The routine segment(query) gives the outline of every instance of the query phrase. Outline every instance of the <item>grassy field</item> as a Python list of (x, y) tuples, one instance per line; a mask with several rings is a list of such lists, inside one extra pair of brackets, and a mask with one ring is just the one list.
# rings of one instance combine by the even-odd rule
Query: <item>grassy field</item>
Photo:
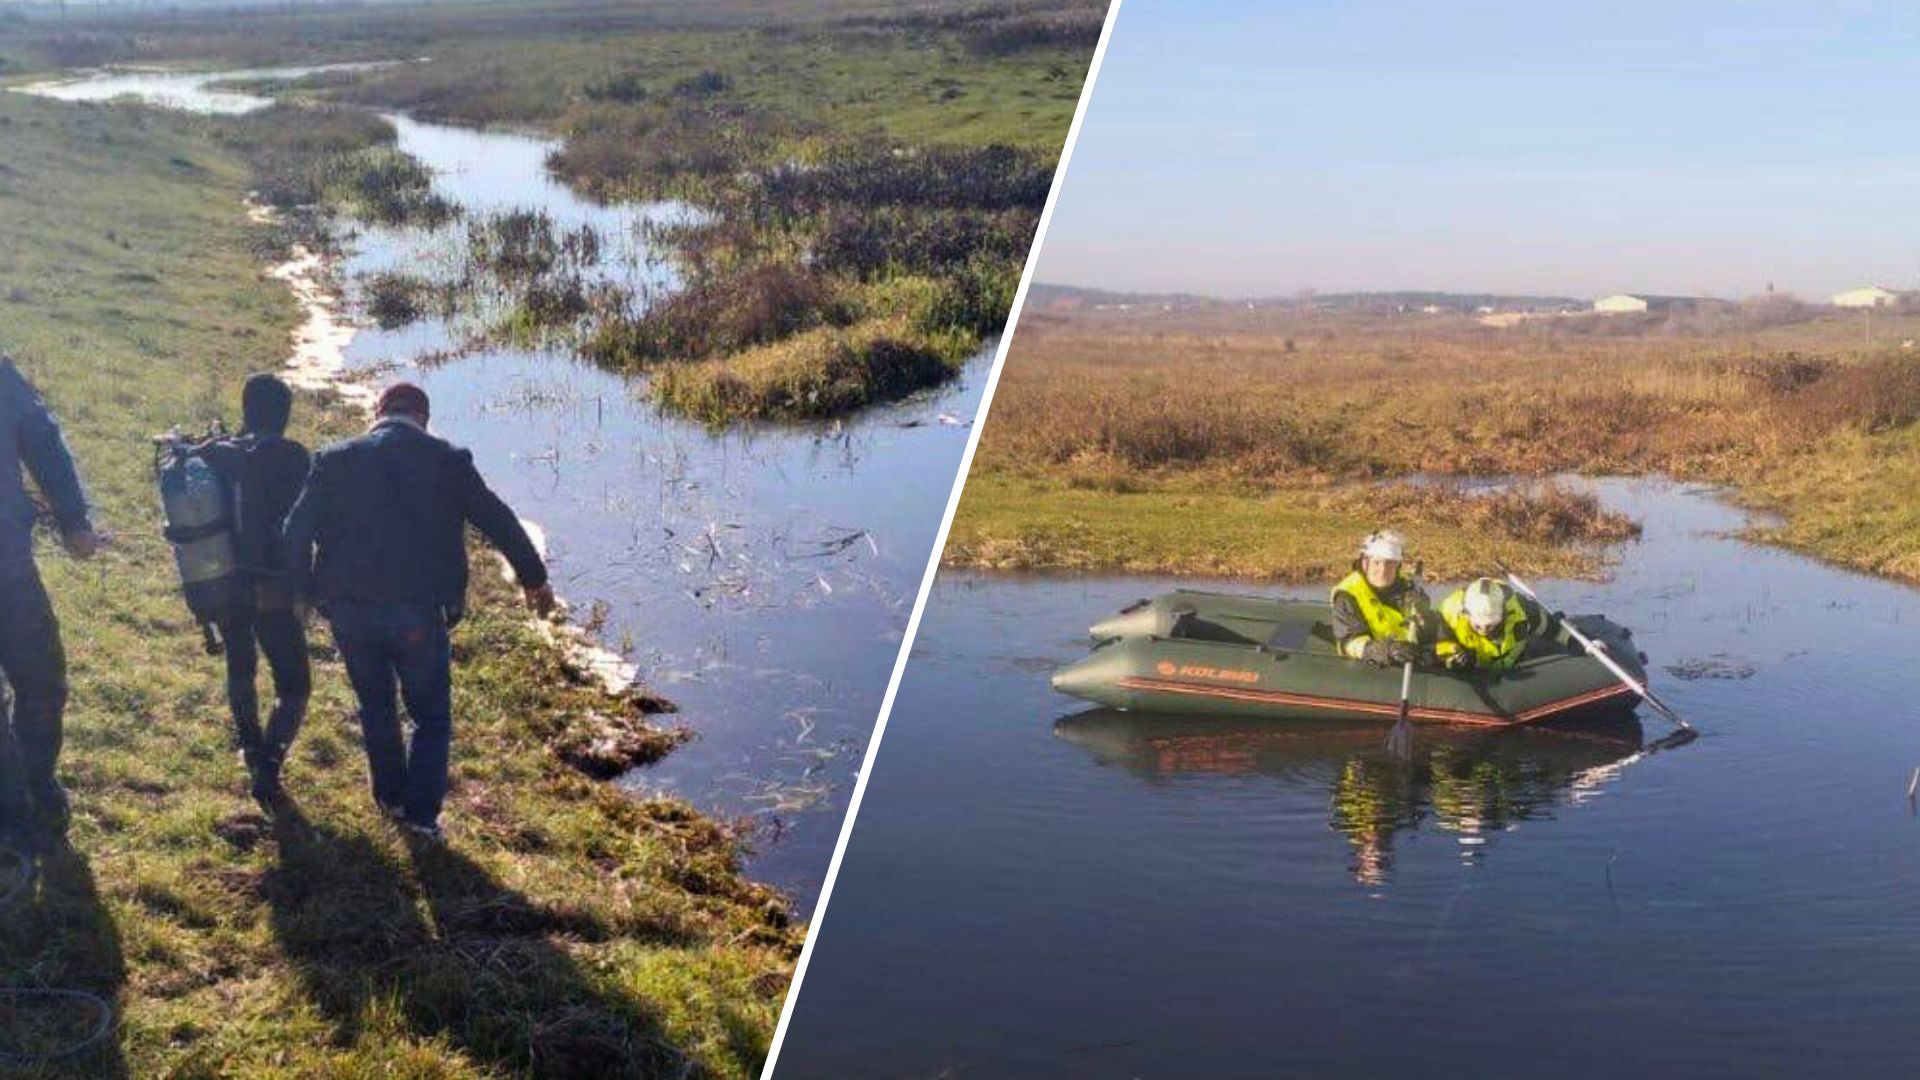
[[(240, 201), (249, 169), (195, 121), (114, 109), (77, 109), (0, 93), (0, 339), (56, 405), (115, 544), (92, 564), (73, 564), (43, 542), (42, 565), (64, 626), (74, 688), (63, 774), (78, 808), (69, 843), (45, 854), (38, 889), (0, 913), (0, 988), (85, 988), (115, 1002), (120, 1023), (101, 1052), (22, 1076), (477, 1077), (749, 1076), (758, 1070), (799, 942), (780, 898), (741, 879), (732, 838), (678, 802), (631, 800), (565, 763), (609, 724), (634, 734), (638, 753), (662, 753), (673, 739), (643, 726), (646, 703), (593, 692), (522, 621), (503, 585), (489, 579), (457, 638), (456, 775), (445, 850), (412, 850), (374, 817), (343, 675), (323, 630), (315, 633), (317, 700), (286, 779), (298, 809), (270, 823), (250, 804), (229, 740), (218, 662), (200, 653), (157, 527), (146, 436), (171, 424), (233, 414), (240, 377), (279, 364), (296, 311), (281, 285), (264, 278)], [(59, 1036), (80, 1018), (1, 1006), (8, 1019), (0, 1050)], [(298, 433), (316, 442), (356, 423), (333, 401), (306, 396), (296, 410)]]
[(1539, 488), (1497, 514), (1474, 508), (1465, 495), (1409, 500), (1392, 478), (1435, 477), (1663, 474), (1732, 486), (1735, 499), (1780, 518), (1755, 529), (1762, 538), (1860, 569), (1920, 581), (1915, 506), (1897, 493), (1920, 471), (1920, 359), (1905, 343), (1920, 338), (1920, 314), (1876, 315), (1870, 344), (1863, 318), (1772, 304), (1701, 317), (1615, 321), (1588, 317), (1537, 320), (1500, 330), (1464, 318), (1239, 308), (1029, 311), (1013, 345), (946, 558), (956, 564), (1085, 569), (1107, 567), (1313, 580), (1344, 564), (1355, 537), (1384, 522), (1404, 524), (1434, 574), (1474, 571), (1495, 553), (1541, 572), (1594, 571), (1624, 531), (1560, 491)]
[[(828, 0), (789, 4), (574, 1), (515, 7), (495, 4), (358, 9), (354, 14), (261, 12), (225, 20), (193, 16), (52, 28), (43, 22), (0, 25), (0, 54), (16, 72), (102, 60), (230, 65), (376, 59), (405, 61), (379, 70), (320, 73), (283, 92), (300, 99), (405, 111), (428, 120), (546, 132), (559, 141), (550, 163), (556, 176), (597, 200), (681, 198), (710, 211), (710, 221), (659, 238), (679, 253), (684, 290), (672, 298), (586, 296), (565, 276), (512, 283), (525, 300), (501, 328), (513, 340), (570, 344), (601, 365), (628, 372), (661, 372), (659, 404), (717, 425), (753, 418), (808, 419), (843, 413), (948, 379), (1004, 322), (1105, 13), (1104, 0), (943, 1), (910, 7)], [(354, 182), (274, 165), (338, 200)], [(344, 163), (358, 177), (386, 183), (395, 172), (364, 156)]]

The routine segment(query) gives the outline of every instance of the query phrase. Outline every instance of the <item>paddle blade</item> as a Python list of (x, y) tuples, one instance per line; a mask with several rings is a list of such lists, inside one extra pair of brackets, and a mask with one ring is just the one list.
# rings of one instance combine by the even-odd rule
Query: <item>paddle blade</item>
[(1696, 740), (1699, 736), (1698, 732), (1690, 727), (1682, 726), (1663, 737), (1646, 744), (1644, 753), (1653, 753), (1685, 746)]
[(1412, 726), (1404, 710), (1400, 718), (1389, 731), (1386, 741), (1386, 749), (1393, 758), (1402, 762), (1410, 762), (1413, 755), (1413, 745)]

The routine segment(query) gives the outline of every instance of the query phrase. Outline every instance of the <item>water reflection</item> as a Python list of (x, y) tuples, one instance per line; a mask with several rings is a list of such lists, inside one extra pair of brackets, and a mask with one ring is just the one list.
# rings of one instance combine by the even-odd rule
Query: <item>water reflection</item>
[[(479, 303), (476, 311), (437, 312), (403, 327), (362, 326), (345, 349), (347, 370), (369, 379), (411, 377), (434, 395), (436, 429), (469, 449), (496, 489), (544, 534), (557, 587), (648, 682), (674, 700), (698, 740), (620, 781), (630, 788), (684, 795), (709, 812), (753, 826), (749, 872), (790, 892), (802, 912), (809, 908), (824, 872), (982, 391), (994, 346), (988, 342), (953, 383), (826, 425), (751, 425), (721, 433), (655, 410), (639, 382), (583, 362), (563, 341), (499, 342), (484, 334), (498, 303)], [(436, 229), (367, 227), (341, 238), (336, 270), (347, 309), (364, 314), (370, 277), (396, 270), (444, 283), (468, 275), (467, 225), (504, 212), (537, 211), (561, 231), (591, 228), (599, 258), (581, 270), (588, 283), (631, 290), (639, 303), (677, 285), (673, 266), (655, 246), (657, 227), (693, 219), (699, 211), (678, 202), (596, 205), (554, 180), (544, 165), (554, 142), (536, 136), (464, 129), (392, 115), (400, 147), (433, 171), (435, 193), (460, 207), (465, 218)], [(295, 78), (307, 68), (269, 72), (104, 74), (78, 82), (27, 89), (68, 100), (138, 100), (206, 113), (243, 112), (269, 100), (219, 85), (226, 78)]]
[(1101, 764), (1123, 768), (1153, 784), (1178, 776), (1263, 777), (1287, 786), (1326, 793), (1329, 826), (1351, 846), (1350, 873), (1359, 884), (1379, 887), (1392, 879), (1396, 839), (1428, 827), (1452, 835), (1466, 864), (1485, 858), (1494, 839), (1524, 822), (1552, 818), (1555, 808), (1584, 801), (1646, 746), (1640, 721), (1630, 716), (1578, 724), (1495, 732), (1436, 728), (1420, 730), (1411, 762), (1397, 762), (1384, 748), (1378, 724), (1282, 725), (1212, 717), (1153, 716), (1096, 708), (1057, 720), (1055, 735), (1086, 750)]

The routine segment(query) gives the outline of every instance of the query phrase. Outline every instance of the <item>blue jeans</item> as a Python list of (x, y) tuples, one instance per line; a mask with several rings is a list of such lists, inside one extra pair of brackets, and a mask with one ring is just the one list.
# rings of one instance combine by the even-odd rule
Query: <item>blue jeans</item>
[(4, 687), (0, 687), (0, 826), (21, 821), (30, 811), (36, 793), (56, 787), (55, 770), (62, 743), (62, 718), (67, 696), (66, 664), (57, 621), (37, 571), (29, 564), (0, 567), (0, 679), (11, 688), (11, 705)]
[[(451, 662), (448, 629), (438, 606), (416, 603), (337, 601), (327, 604), (326, 614), (360, 706), (360, 720), (375, 799), (384, 807), (401, 809), (410, 822), (435, 826), (447, 792), (451, 728)], [(405, 739), (396, 704), (396, 686), (414, 730), (410, 748)]]

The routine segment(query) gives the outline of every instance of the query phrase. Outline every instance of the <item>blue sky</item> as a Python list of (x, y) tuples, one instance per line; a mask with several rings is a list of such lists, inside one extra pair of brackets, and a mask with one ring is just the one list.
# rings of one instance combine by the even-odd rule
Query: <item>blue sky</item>
[(1409, 3), (1200, 0), (1125, 0), (1041, 258), (1040, 281), (1237, 296), (1406, 288), (1597, 295), (1618, 290), (1739, 296), (1776, 286), (1813, 297), (1865, 282), (1920, 287), (1920, 4)]

